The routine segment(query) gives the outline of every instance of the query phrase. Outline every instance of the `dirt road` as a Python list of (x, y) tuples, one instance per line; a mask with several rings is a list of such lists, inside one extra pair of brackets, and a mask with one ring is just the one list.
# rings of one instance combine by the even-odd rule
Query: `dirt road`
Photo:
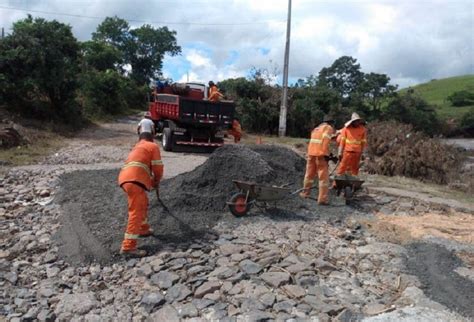
[[(149, 219), (157, 231), (156, 236), (139, 242), (153, 255), (140, 260), (125, 260), (116, 255), (126, 219), (125, 198), (115, 182), (118, 170), (130, 148), (136, 141), (134, 117), (84, 131), (38, 165), (9, 169), (0, 186), (0, 236), (2, 243), (0, 250), (0, 314), (8, 319), (69, 320), (73, 319), (128, 320), (148, 319), (165, 321), (191, 319), (241, 321), (309, 319), (350, 321), (364, 319), (378, 321), (421, 319), (432, 320), (467, 320), (474, 317), (469, 299), (474, 298), (473, 269), (474, 250), (471, 239), (462, 236), (463, 230), (443, 227), (444, 218), (456, 218), (455, 222), (465, 222), (473, 215), (465, 208), (455, 210), (449, 203), (369, 188), (361, 193), (351, 206), (346, 206), (343, 200), (332, 195), (332, 207), (319, 207), (311, 200), (294, 199), (252, 210), (247, 218), (234, 218), (225, 210), (218, 207), (232, 188), (229, 180), (235, 173), (271, 183), (294, 178), (293, 186), (298, 186), (303, 175), (304, 163), (292, 151), (268, 146), (253, 148), (227, 148), (213, 155), (163, 153), (165, 176), (163, 199), (171, 207), (169, 214), (152, 199)], [(408, 230), (403, 217), (413, 219), (428, 214), (437, 220), (423, 230), (413, 226), (426, 224), (423, 220), (411, 220)], [(443, 261), (435, 270), (429, 268), (438, 262)], [(450, 238), (450, 231), (457, 231), (455, 238)], [(419, 231), (440, 232), (425, 235)], [(371, 185), (381, 188), (376, 179)]]

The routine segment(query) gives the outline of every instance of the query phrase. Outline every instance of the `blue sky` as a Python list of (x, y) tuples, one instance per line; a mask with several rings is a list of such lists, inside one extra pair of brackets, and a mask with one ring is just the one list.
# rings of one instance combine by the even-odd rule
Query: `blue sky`
[[(341, 56), (348, 55), (357, 59), (364, 72), (387, 73), (393, 82), (403, 87), (437, 78), (474, 73), (474, 2), (469, 0), (377, 0), (293, 0), (289, 82), (315, 74)], [(133, 27), (148, 23), (158, 27), (166, 25), (177, 32), (178, 43), (182, 48), (182, 55), (164, 59), (163, 74), (176, 80), (186, 80), (187, 76), (194, 81), (222, 80), (226, 78), (248, 76), (252, 68), (266, 69), (275, 74), (274, 82), (281, 82), (286, 29), (287, 0), (158, 0), (154, 1), (142, 0), (94, 0), (0, 0), (0, 23), (9, 32), (12, 22), (25, 17), (26, 13), (71, 24), (76, 37), (81, 40), (89, 39), (97, 26), (105, 17), (115, 15), (128, 20)]]

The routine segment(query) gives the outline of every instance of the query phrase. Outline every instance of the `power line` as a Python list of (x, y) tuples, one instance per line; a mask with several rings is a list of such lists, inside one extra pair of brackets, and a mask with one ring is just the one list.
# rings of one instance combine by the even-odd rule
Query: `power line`
[[(153, 21), (149, 21), (133, 19), (123, 19), (129, 22), (147, 23), (151, 24), (174, 25), (190, 25), (213, 26), (226, 26), (249, 25), (255, 25), (266, 24), (269, 22), (286, 22), (276, 20), (256, 22), (219, 23), (210, 23), (188, 22), (175, 22)], [(0, 6), (0, 9), (37, 13), (51, 15), (63, 16), (79, 18), (96, 19), (100, 19), (102, 20), (106, 18), (105, 16), (88, 16), (84, 15), (72, 14), (57, 12), (53, 12), (38, 10), (33, 10), (25, 8), (10, 7), (4, 6)]]

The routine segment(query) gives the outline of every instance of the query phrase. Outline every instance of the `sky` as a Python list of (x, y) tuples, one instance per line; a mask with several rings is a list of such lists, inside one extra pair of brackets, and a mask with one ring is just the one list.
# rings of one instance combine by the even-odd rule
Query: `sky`
[[(313, 74), (317, 75), (321, 68), (329, 66), (338, 58), (345, 55), (357, 58), (364, 72), (386, 73), (401, 88), (435, 79), (466, 74), (474, 74), (474, 0), (381, 0), (377, 1), (359, 0), (292, 0), (289, 75), (290, 84)], [(147, 23), (157, 27), (166, 26), (177, 32), (177, 42), (182, 48), (182, 55), (164, 58), (163, 75), (177, 81), (218, 81), (229, 78), (249, 76), (252, 68), (267, 69), (274, 77), (274, 81), (280, 84), (282, 79), (288, 0), (159, 0), (151, 1), (133, 0), (0, 0), (0, 26), (5, 28), (6, 33), (10, 33), (12, 23), (30, 14), (70, 24), (76, 37), (81, 41), (89, 39), (99, 23), (107, 16), (116, 16), (128, 20), (133, 28)]]

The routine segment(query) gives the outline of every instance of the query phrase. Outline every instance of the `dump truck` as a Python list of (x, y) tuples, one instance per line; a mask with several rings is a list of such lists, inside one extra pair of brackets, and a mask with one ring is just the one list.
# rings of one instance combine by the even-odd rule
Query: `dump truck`
[(149, 107), (149, 111), (152, 119), (155, 124), (157, 134), (162, 135), (162, 146), (165, 151), (172, 151), (181, 146), (186, 146), (203, 147), (211, 150), (224, 145), (224, 136), (227, 130), (232, 126), (235, 110), (235, 105), (233, 101), (222, 100), (217, 102), (212, 102), (208, 100), (208, 89), (205, 84), (199, 83), (189, 82), (184, 84), (177, 83), (170, 85), (156, 85), (151, 96)]

